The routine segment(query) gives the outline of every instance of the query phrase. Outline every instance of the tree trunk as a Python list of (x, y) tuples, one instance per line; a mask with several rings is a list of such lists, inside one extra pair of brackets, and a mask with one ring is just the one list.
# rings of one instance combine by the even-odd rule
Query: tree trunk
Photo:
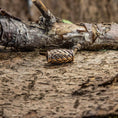
[[(45, 23), (41, 21), (40, 20), (40, 24), (33, 24), (28, 25), (24, 23), (20, 20), (16, 18), (11, 16), (5, 12), (1, 10), (0, 17), (0, 24), (1, 28), (0, 33), (1, 34), (0, 37), (1, 45), (11, 47), (13, 47), (17, 49), (27, 49), (42, 48), (46, 49), (61, 48), (78, 48), (78, 50), (85, 49), (95, 50), (100, 49), (118, 49), (118, 24), (112, 23), (114, 24), (91, 24), (85, 23), (77, 25), (73, 24), (63, 23), (61, 21), (53, 23), (50, 27), (49, 25), (49, 30), (47, 32), (48, 26), (46, 27), (45, 28)], [(5, 13), (7, 14), (3, 14), (3, 12)], [(79, 43), (79, 48), (78, 46)]]

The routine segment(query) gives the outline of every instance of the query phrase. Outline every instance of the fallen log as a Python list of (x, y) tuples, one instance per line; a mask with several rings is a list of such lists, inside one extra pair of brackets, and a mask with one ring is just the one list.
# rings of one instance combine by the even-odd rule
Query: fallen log
[[(60, 19), (55, 17), (44, 5), (41, 1), (42, 0), (33, 0), (34, 3), (42, 13), (43, 17), (41, 17), (38, 24), (34, 23), (35, 24), (27, 24), (22, 21), (16, 17), (12, 16), (5, 11), (1, 9), (0, 10), (0, 45), (7, 47), (12, 47), (17, 50), (33, 50), (36, 48), (40, 48), (46, 50), (56, 49), (61, 48), (66, 48), (74, 50), (73, 56), (77, 50), (89, 50), (110, 49), (118, 49), (118, 24), (115, 23), (107, 24), (102, 23), (98, 24), (81, 23), (77, 25), (75, 24), (65, 23)], [(58, 63), (58, 59), (64, 60), (63, 59), (65, 54), (67, 54), (67, 50), (63, 51), (62, 56), (58, 55), (55, 53), (56, 56), (53, 55), (51, 59), (55, 58), (54, 59), (54, 62)], [(60, 61), (60, 63), (63, 62), (64, 61)], [(68, 59), (68, 58), (69, 57), (65, 58)]]

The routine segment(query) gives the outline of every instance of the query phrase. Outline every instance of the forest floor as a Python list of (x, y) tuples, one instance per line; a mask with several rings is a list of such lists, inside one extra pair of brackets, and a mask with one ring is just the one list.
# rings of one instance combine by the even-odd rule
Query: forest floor
[(48, 65), (45, 56), (40, 55), (39, 51), (29, 52), (14, 52), (2, 50), (0, 52), (0, 117), (3, 118), (66, 118), (93, 117), (113, 115), (118, 115), (118, 98), (117, 100), (118, 94), (118, 51), (111, 50), (107, 51), (104, 50), (100, 51), (84, 51), (78, 52), (75, 58), (73, 63), (69, 63), (61, 65)]

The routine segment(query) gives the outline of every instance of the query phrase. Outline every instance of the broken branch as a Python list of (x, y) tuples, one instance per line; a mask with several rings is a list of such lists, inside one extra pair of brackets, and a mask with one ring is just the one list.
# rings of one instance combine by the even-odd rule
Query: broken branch
[(91, 24), (87, 23), (79, 24), (80, 25), (66, 23), (58, 22), (53, 19), (56, 19), (47, 9), (41, 1), (42, 0), (33, 0), (34, 4), (38, 7), (41, 12), (46, 19), (44, 23), (43, 22), (43, 27), (42, 29), (42, 25), (38, 24), (32, 25), (28, 25), (24, 23), (20, 20), (10, 15), (6, 12), (4, 10), (0, 10), (0, 28), (1, 26), (0, 33), (0, 44), (7, 47), (13, 47), (18, 50), (19, 49), (27, 50), (26, 49), (31, 50), (36, 48), (40, 48), (46, 50), (61, 48), (66, 48), (73, 49), (74, 51), (73, 55), (78, 50), (90, 50), (109, 49), (118, 49), (118, 24), (114, 23), (110, 24), (101, 24), (103, 23), (97, 24)]
[(43, 4), (41, 0), (32, 0), (32, 1), (40, 11), (45, 18), (50, 18), (50, 16), (48, 12), (48, 10), (44, 4)]
[(56, 18), (55, 17), (46, 7), (42, 2), (41, 0), (32, 0), (32, 1), (42, 14), (45, 19), (46, 19), (45, 24), (49, 24), (48, 25), (52, 23), (56, 22)]

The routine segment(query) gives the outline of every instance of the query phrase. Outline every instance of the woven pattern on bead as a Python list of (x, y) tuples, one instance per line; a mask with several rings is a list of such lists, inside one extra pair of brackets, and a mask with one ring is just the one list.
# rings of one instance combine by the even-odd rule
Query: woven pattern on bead
[(74, 58), (74, 55), (73, 50), (65, 49), (54, 49), (47, 52), (47, 59), (48, 63), (58, 64), (63, 63), (72, 62)]

